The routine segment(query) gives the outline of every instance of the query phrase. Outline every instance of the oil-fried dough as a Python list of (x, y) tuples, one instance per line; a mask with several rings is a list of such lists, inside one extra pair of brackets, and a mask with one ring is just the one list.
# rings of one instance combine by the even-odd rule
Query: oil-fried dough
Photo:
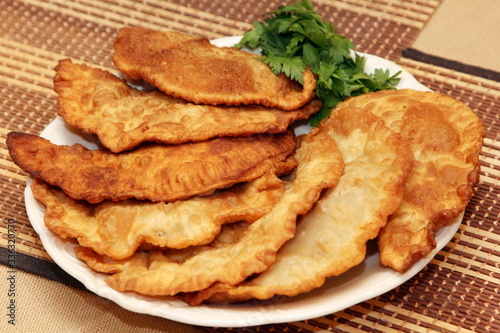
[(401, 137), (386, 127), (380, 118), (357, 108), (346, 108), (340, 110), (321, 122), (318, 128), (335, 139), (345, 162), (344, 173), (335, 187), (328, 190), (310, 211), (305, 214), (298, 224), (295, 237), (287, 242), (278, 252), (276, 261), (268, 269), (249, 281), (234, 286), (219, 284), (198, 293), (186, 295), (185, 299), (192, 305), (196, 305), (205, 300), (212, 303), (227, 303), (254, 298), (267, 299), (275, 295), (295, 296), (321, 286), (327, 277), (339, 275), (364, 260), (367, 241), (376, 237), (379, 231), (386, 223), (387, 217), (395, 211), (402, 199), (404, 182), (411, 169), (413, 161), (412, 153)]
[(257, 55), (231, 47), (215, 47), (207, 38), (193, 38), (176, 33), (150, 30), (140, 27), (127, 27), (121, 29), (116, 37), (114, 62), (121, 71), (133, 79), (142, 79), (166, 93), (195, 103), (235, 105), (246, 104), (257, 104), (287, 110), (293, 110), (302, 106), (314, 97), (316, 81), (311, 71), (307, 69), (304, 74), (302, 85), (281, 74), (276, 76), (268, 66), (258, 59)]
[(7, 143), (12, 160), (22, 169), (32, 175), (60, 188), (72, 198), (96, 203), (106, 199), (116, 201), (132, 198), (150, 200), (156, 202), (177, 200), (196, 195), (208, 195), (219, 189), (225, 188), (237, 183), (252, 180), (273, 169), (282, 168), (287, 158), (295, 149), (295, 135), (291, 130), (285, 133), (274, 135), (260, 135), (230, 138), (218, 138), (206, 141), (171, 146), (154, 144), (144, 145), (134, 150), (119, 154), (115, 154), (107, 150), (89, 150), (78, 144), (71, 146), (58, 146), (43, 138), (31, 135), (14, 132), (8, 134)]
[(76, 238), (81, 246), (89, 247), (98, 253), (119, 260), (128, 258), (144, 243), (160, 247), (181, 249), (190, 246), (206, 244), (213, 240), (220, 230), (222, 224), (240, 221), (253, 222), (269, 212), (272, 207), (282, 196), (284, 189), (282, 182), (274, 173), (268, 173), (252, 181), (235, 185), (229, 189), (221, 190), (209, 196), (197, 196), (169, 203), (153, 203), (149, 201), (131, 199), (119, 202), (106, 201), (98, 204), (92, 204), (71, 199), (59, 189), (35, 179), (31, 188), (35, 198), (45, 206), (45, 225), (62, 238)]
[(468, 106), (451, 97), (431, 92), (422, 92), (414, 90), (400, 90), (396, 91), (381, 91), (350, 98), (337, 107), (348, 106), (360, 107), (383, 118), (388, 127), (401, 134), (410, 146), (417, 162), (405, 186), (405, 195), (401, 206), (391, 217), (386, 227), (382, 230), (379, 238), (380, 258), (382, 264), (401, 272), (407, 271), (414, 263), (427, 254), (435, 247), (435, 232), (463, 212), (473, 192), (473, 186), (478, 181), (480, 165), (479, 158), (484, 134), (481, 121)]
[(83, 65), (74, 64), (66, 58), (58, 63), (54, 80), (54, 90), (58, 93), (59, 113), (68, 124), (90, 133), (97, 134), (102, 144), (113, 152), (119, 152), (131, 149), (143, 142), (150, 141), (172, 144), (176, 144), (191, 141), (203, 141), (214, 137), (250, 135), (258, 133), (278, 133), (286, 131), (289, 125), (297, 120), (306, 119), (319, 110), (321, 103), (317, 98), (297, 110), (285, 111), (254, 105), (234, 107), (193, 104), (170, 96), (158, 91), (148, 92), (136, 90), (109, 72)]
[(323, 189), (335, 186), (342, 172), (343, 166), (342, 158), (333, 139), (315, 129), (302, 141), (295, 155), (299, 165), (292, 176), (293, 181), (286, 187), (283, 195), (270, 212), (250, 225), (235, 223), (223, 226), (222, 231), (213, 242), (206, 246), (195, 247), (174, 251), (138, 251), (131, 258), (121, 261), (112, 260), (104, 256), (99, 255), (90, 249), (82, 247), (75, 248), (78, 257), (83, 260), (94, 270), (111, 274), (106, 280), (111, 287), (119, 291), (133, 291), (147, 295), (172, 295), (182, 292), (190, 292), (204, 289), (215, 283), (235, 284), (255, 273), (263, 272), (275, 259), (276, 253), (283, 244), (294, 235), (297, 216), (306, 213), (318, 198)]

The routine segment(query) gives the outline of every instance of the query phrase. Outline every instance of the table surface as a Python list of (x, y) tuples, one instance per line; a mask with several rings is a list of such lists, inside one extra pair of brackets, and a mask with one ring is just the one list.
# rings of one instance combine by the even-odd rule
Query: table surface
[[(253, 327), (223, 328), (178, 325), (166, 319), (130, 312), (85, 290), (79, 283), (55, 265), (28, 220), (24, 204), (25, 174), (12, 163), (5, 146), (5, 136), (12, 130), (37, 134), (56, 116), (57, 106), (52, 84), (53, 68), (60, 59), (69, 58), (113, 71), (117, 71), (111, 59), (114, 36), (120, 27), (135, 25), (161, 30), (174, 30), (210, 38), (240, 35), (252, 27), (251, 22), (261, 19), (262, 14), (285, 3), (281, 1), (204, 0), (200, 1), (120, 0), (95, 1), (37, 0), (2, 0), (0, 4), (0, 79), (1, 83), (0, 156), (1, 187), (0, 256), (2, 267), (0, 307), (7, 306), (9, 301), (4, 290), (9, 270), (15, 269), (17, 294), (16, 326), (9, 324), (5, 316), (0, 317), (0, 331), (3, 327), (20, 332), (48, 332), (61, 325), (69, 332), (119, 331), (128, 332), (229, 332), (316, 332), (320, 331), (347, 332), (409, 332), (418, 331), (461, 332), (500, 332), (500, 233), (498, 223), (500, 212), (498, 202), (500, 195), (500, 100), (499, 70), (494, 56), (483, 67), (480, 58), (495, 53), (490, 50), (499, 43), (483, 44), (485, 51), (466, 53), (455, 48), (432, 48), (432, 36), (449, 32), (452, 37), (453, 24), (444, 30), (437, 20), (444, 16), (444, 10), (461, 10), (452, 4), (455, 0), (381, 0), (367, 1), (361, 0), (313, 1), (317, 11), (325, 20), (334, 22), (339, 32), (354, 41), (357, 50), (389, 59), (406, 69), (423, 84), (435, 91), (449, 95), (469, 105), (482, 120), (487, 134), (481, 154), (481, 175), (458, 232), (424, 269), (407, 282), (391, 291), (341, 311), (309, 320)], [(8, 246), (9, 229), (14, 222), (16, 230), (16, 267), (9, 267)], [(498, 41), (498, 31), (492, 31), (488, 39)], [(500, 6), (496, 5), (497, 15), (490, 16), (500, 21)], [(70, 301), (73, 308), (72, 313), (65, 312)], [(479, 22), (464, 22), (477, 28)], [(435, 33), (431, 29), (436, 27), (442, 29)]]

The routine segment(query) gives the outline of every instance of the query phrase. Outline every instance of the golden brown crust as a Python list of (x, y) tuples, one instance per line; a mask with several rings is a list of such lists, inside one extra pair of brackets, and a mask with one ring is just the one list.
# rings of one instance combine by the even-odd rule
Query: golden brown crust
[(285, 244), (278, 252), (276, 261), (264, 272), (249, 281), (233, 286), (219, 284), (195, 294), (186, 295), (185, 299), (192, 305), (196, 305), (205, 300), (211, 303), (227, 303), (254, 298), (259, 299), (267, 299), (275, 295), (295, 296), (321, 286), (327, 277), (339, 275), (363, 261), (365, 257), (367, 241), (375, 238), (380, 230), (386, 223), (388, 216), (396, 210), (403, 196), (405, 179), (411, 171), (413, 156), (401, 136), (388, 129), (380, 118), (357, 108), (345, 108), (335, 113), (320, 123), (319, 130), (334, 138), (345, 161), (344, 173), (335, 187), (326, 191), (311, 210), (302, 217), (297, 227), (296, 236)]
[(59, 113), (66, 122), (89, 133), (97, 134), (102, 144), (113, 152), (119, 152), (131, 149), (143, 142), (148, 141), (175, 144), (193, 141), (203, 141), (214, 137), (231, 136), (244, 136), (260, 133), (280, 133), (286, 131), (289, 125), (297, 120), (306, 119), (321, 108), (321, 102), (315, 98), (301, 108), (291, 111), (285, 111), (254, 105), (234, 107), (203, 105), (198, 105), (177, 99), (158, 91), (148, 92), (136, 90), (109, 72), (83, 65), (77, 65), (66, 59), (59, 62), (54, 79), (54, 90), (58, 93)]
[(137, 252), (127, 260), (115, 261), (99, 255), (87, 248), (80, 247), (76, 249), (77, 256), (84, 261), (93, 269), (101, 272), (112, 273), (106, 280), (112, 288), (121, 291), (133, 291), (147, 295), (172, 295), (182, 292), (190, 292), (204, 289), (215, 283), (237, 284), (252, 274), (261, 272), (268, 268), (275, 259), (277, 251), (286, 241), (294, 236), (296, 218), (309, 210), (319, 197), (322, 190), (334, 186), (340, 177), (343, 165), (341, 156), (336, 148), (334, 141), (325, 134), (314, 130), (301, 144), (296, 153), (298, 164), (293, 181), (285, 190), (283, 195), (270, 212), (250, 225), (240, 223), (226, 224), (215, 240), (207, 246), (193, 247), (178, 251)]
[(12, 160), (22, 169), (30, 174), (62, 189), (72, 198), (96, 203), (106, 199), (116, 201), (130, 198), (147, 199), (155, 202), (176, 200), (196, 195), (207, 195), (218, 189), (225, 188), (237, 183), (254, 179), (273, 169), (282, 168), (282, 164), (295, 149), (295, 136), (291, 130), (283, 134), (228, 138), (217, 138), (212, 140), (171, 146), (150, 144), (142, 146), (134, 150), (120, 154), (115, 154), (105, 150), (89, 150), (78, 144), (71, 146), (58, 146), (43, 138), (31, 135), (14, 132), (8, 134), (7, 143)]
[(92, 248), (96, 252), (116, 260), (128, 259), (141, 245), (151, 244), (157, 247), (179, 249), (209, 243), (219, 232), (222, 225), (239, 221), (253, 222), (269, 212), (272, 207), (282, 196), (284, 188), (281, 180), (272, 173), (267, 173), (252, 181), (236, 185), (228, 189), (219, 191), (209, 196), (197, 196), (169, 203), (160, 202), (156, 203), (144, 200), (128, 200), (117, 202), (106, 201), (98, 204), (91, 204), (71, 199), (59, 189), (35, 179), (31, 187), (35, 198), (45, 206), (44, 222), (46, 226), (62, 238), (76, 238), (81, 246)]
[(473, 186), (478, 180), (480, 164), (479, 157), (484, 135), (483, 127), (480, 120), (468, 106), (451, 97), (431, 92), (424, 92), (406, 89), (395, 91), (380, 91), (351, 98), (339, 104), (338, 108), (345, 106), (360, 107), (383, 118), (387, 126), (399, 133), (408, 142), (417, 161), (413, 171), (405, 184), (405, 195), (399, 209), (394, 213), (386, 227), (382, 230), (379, 238), (380, 256), (383, 264), (401, 272), (408, 270), (414, 263), (427, 254), (435, 247), (435, 232), (463, 212), (473, 192)]
[(235, 105), (246, 104), (257, 104), (287, 110), (293, 110), (302, 106), (314, 97), (316, 81), (310, 69), (305, 71), (302, 85), (282, 75), (275, 75), (269, 67), (258, 59), (256, 55), (230, 47), (219, 48), (211, 44), (208, 39), (182, 35), (178, 33), (155, 31), (139, 27), (128, 27), (120, 29), (114, 45), (115, 53), (113, 59), (118, 68), (124, 73), (134, 79), (143, 79), (166, 93), (195, 103)]

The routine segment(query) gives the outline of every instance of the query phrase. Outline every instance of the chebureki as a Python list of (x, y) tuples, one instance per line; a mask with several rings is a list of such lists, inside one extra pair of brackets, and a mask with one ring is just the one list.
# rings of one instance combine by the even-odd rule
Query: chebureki
[(228, 189), (219, 191), (209, 196), (196, 196), (168, 203), (162, 202), (154, 203), (149, 201), (131, 199), (118, 202), (107, 201), (92, 205), (87, 202), (71, 199), (62, 191), (38, 180), (33, 181), (32, 190), (35, 198), (45, 206), (45, 225), (62, 238), (76, 238), (80, 245), (91, 248), (98, 253), (117, 260), (129, 258), (139, 248), (148, 244), (156, 247), (177, 249), (206, 244), (212, 241), (219, 232), (222, 225), (240, 221), (253, 222), (268, 213), (285, 191), (282, 182), (274, 173), (270, 172), (252, 181), (236, 185)]
[(82, 200), (95, 203), (105, 200), (117, 201), (132, 198), (157, 202), (177, 200), (195, 195), (208, 195), (219, 189), (226, 188), (234, 184), (254, 179), (271, 170), (278, 170), (278, 175), (290, 166), (287, 158), (295, 149), (295, 134), (291, 131), (282, 134), (227, 138), (216, 138), (211, 140), (172, 146), (151, 144), (120, 154), (115, 154), (107, 150), (89, 150), (79, 144), (71, 146), (60, 146), (38, 136), (14, 132), (8, 134), (7, 143), (11, 157), (20, 168), (37, 178), (60, 188), (73, 199)]
[(380, 91), (351, 98), (339, 104), (337, 109), (348, 106), (362, 108), (382, 118), (388, 127), (401, 134), (408, 143), (417, 161), (413, 170), (405, 185), (405, 193), (402, 204), (391, 217), (386, 227), (382, 230), (379, 238), (380, 258), (382, 264), (401, 272), (408, 270), (414, 263), (427, 254), (435, 247), (435, 232), (463, 212), (472, 193), (474, 184), (478, 181), (480, 165), (479, 159), (484, 133), (481, 121), (468, 106), (450, 97), (436, 93), (408, 90)]
[(183, 292), (191, 292), (207, 288), (215, 283), (236, 284), (253, 274), (262, 272), (274, 262), (278, 250), (285, 242), (294, 236), (297, 217), (307, 212), (317, 200), (323, 189), (332, 187), (336, 185), (343, 171), (343, 160), (334, 140), (327, 135), (315, 130), (302, 139), (295, 155), (298, 165), (292, 177), (291, 185), (285, 186), (285, 192), (281, 198), (266, 215), (249, 225), (243, 223), (224, 226), (221, 232), (210, 246), (193, 247), (182, 251), (139, 251), (127, 260), (116, 261), (100, 255), (89, 249), (82, 247), (76, 248), (77, 256), (88, 264), (91, 268), (100, 272), (112, 274), (105, 280), (115, 289), (121, 291), (133, 291), (146, 295), (173, 295)]
[(367, 240), (376, 238), (380, 230), (386, 223), (387, 217), (397, 209), (402, 198), (404, 182), (412, 167), (413, 157), (408, 147), (399, 135), (387, 128), (379, 117), (356, 108), (344, 108), (319, 124), (319, 130), (334, 138), (345, 162), (344, 172), (337, 185), (325, 192), (312, 209), (303, 216), (298, 223), (295, 237), (290, 240), (278, 251), (276, 260), (271, 267), (256, 277), (237, 285), (217, 284), (203, 291), (185, 297), (191, 305), (196, 305), (204, 301), (215, 303), (224, 303), (256, 298), (267, 299), (275, 295), (295, 296), (323, 285), (327, 277), (338, 275), (361, 263), (365, 257)]
[(321, 286), (329, 277), (338, 275), (363, 261), (368, 240), (378, 237), (381, 263), (403, 273), (435, 246), (434, 232), (464, 210), (478, 179), (483, 130), (480, 120), (466, 105), (441, 94), (409, 90), (381, 91), (347, 99), (332, 110), (332, 114), (309, 133), (296, 137), (291, 125), (314, 114), (322, 104), (313, 98), (316, 82), (310, 71), (306, 70), (301, 84), (276, 75), (254, 55), (232, 48), (216, 48), (206, 39), (175, 32), (162, 32), (136, 27), (121, 29), (116, 37), (114, 63), (131, 79), (141, 79), (153, 85), (153, 90), (138, 90), (109, 72), (64, 60), (57, 65), (54, 80), (60, 114), (67, 123), (97, 137), (105, 148), (91, 151), (80, 145), (58, 146), (38, 136), (12, 132), (7, 135), (8, 150), (15, 164), (35, 178), (32, 187), (33, 194), (45, 207), (45, 225), (63, 238), (75, 238), (79, 245), (74, 251), (93, 270), (109, 275), (106, 282), (117, 291), (131, 291), (146, 295), (176, 295), (193, 306), (203, 302), (224, 303), (282, 295), (293, 296)]
[(290, 124), (298, 120), (307, 119), (321, 108), (321, 102), (317, 99), (312, 100), (299, 109), (288, 111), (255, 105), (248, 105), (231, 107), (193, 104), (158, 91), (139, 91), (109, 72), (82, 64), (74, 64), (66, 58), (58, 63), (54, 80), (54, 89), (58, 94), (59, 113), (67, 123), (88, 133), (97, 134), (101, 143), (113, 152), (120, 152), (131, 149), (143, 142), (148, 141), (170, 144), (177, 144), (192, 141), (203, 141), (214, 137), (231, 136), (244, 136), (260, 133), (278, 133), (285, 132)]
[(313, 98), (315, 94), (316, 81), (311, 71), (307, 69), (304, 73), (302, 85), (282, 74), (278, 76), (254, 54), (231, 47), (215, 47), (207, 38), (196, 38), (175, 32), (150, 30), (140, 27), (126, 27), (119, 31), (114, 45), (115, 51), (113, 59), (118, 68), (132, 79), (142, 79), (166, 93), (195, 103), (206, 104), (221, 104), (228, 105), (255, 104), (287, 110), (293, 110), (301, 107)]

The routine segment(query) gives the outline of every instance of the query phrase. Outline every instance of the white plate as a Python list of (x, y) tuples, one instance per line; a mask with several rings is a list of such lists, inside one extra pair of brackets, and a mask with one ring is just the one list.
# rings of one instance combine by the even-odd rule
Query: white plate
[[(62, 240), (44, 226), (44, 207), (33, 198), (30, 179), (25, 190), (25, 200), (28, 216), (34, 228), (39, 235), (44, 247), (53, 260), (63, 269), (82, 283), (91, 291), (114, 302), (131, 311), (153, 315), (188, 324), (215, 327), (240, 327), (305, 320), (333, 313), (382, 294), (402, 284), (423, 269), (440, 249), (444, 247), (454, 236), (461, 222), (463, 216), (458, 217), (454, 222), (437, 233), (437, 246), (435, 250), (417, 263), (404, 275), (380, 266), (376, 247), (372, 241), (369, 245), (367, 257), (362, 264), (337, 277), (328, 279), (323, 287), (292, 298), (278, 297), (265, 301), (253, 301), (245, 304), (217, 306), (213, 305), (203, 305), (196, 307), (191, 307), (180, 301), (168, 301), (145, 297), (132, 293), (118, 292), (109, 287), (104, 280), (107, 275), (94, 272), (74, 255), (74, 243)], [(47, 126), (40, 135), (56, 144), (65, 145), (80, 143), (92, 150), (99, 146), (93, 136), (85, 136), (66, 125), (62, 119), (58, 117)], [(363, 54), (367, 57), (366, 71), (370, 72), (377, 68), (387, 68), (393, 73), (402, 70), (401, 80), (397, 88), (410, 88), (418, 90), (430, 90), (418, 82), (411, 74), (389, 61), (375, 56)], [(241, 37), (228, 37), (213, 41), (217, 46), (231, 46), (238, 42)], [(302, 126), (301, 131), (307, 131), (307, 127)]]

